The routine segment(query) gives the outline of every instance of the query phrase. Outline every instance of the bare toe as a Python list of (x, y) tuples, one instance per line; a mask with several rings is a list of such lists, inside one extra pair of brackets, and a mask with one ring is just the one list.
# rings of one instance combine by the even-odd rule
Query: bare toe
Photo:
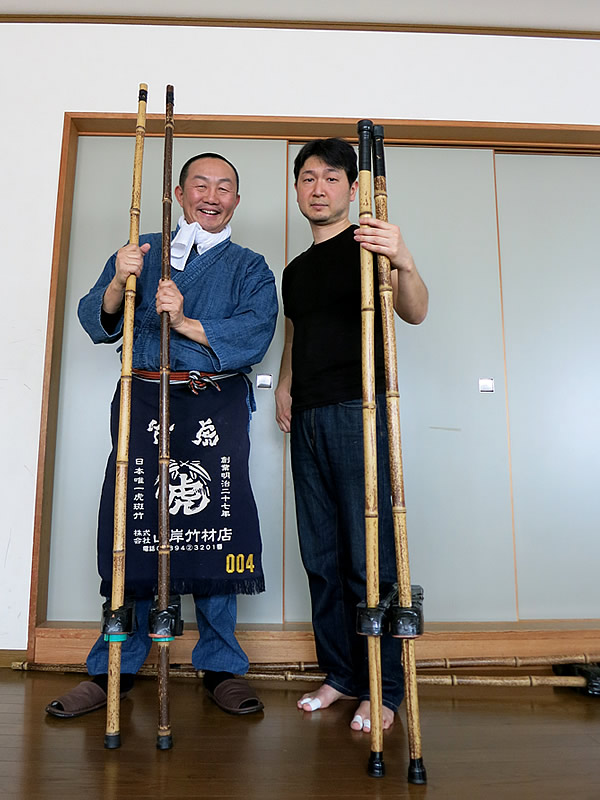
[(363, 729), (363, 719), (361, 715), (355, 714), (350, 724), (351, 730), (360, 731)]
[[(358, 707), (350, 724), (351, 729), (355, 731), (362, 731), (366, 733), (370, 733), (371, 727), (371, 710), (369, 701), (362, 701)], [(393, 725), (395, 716), (394, 712), (385, 706), (382, 706), (382, 729), (387, 730)]]
[(303, 697), (299, 700), (297, 704), (300, 709), (307, 711), (314, 711), (322, 707), (321, 700), (317, 697), (313, 697), (309, 695)]
[(351, 729), (355, 731), (364, 731), (369, 732), (370, 728), (370, 701), (361, 701), (350, 724)]
[(392, 710), (385, 706), (382, 706), (382, 724), (383, 730), (389, 729), (393, 725), (395, 718), (395, 714)]
[(315, 692), (304, 694), (297, 704), (298, 708), (304, 711), (311, 712), (320, 709), (325, 709), (340, 698), (345, 697), (342, 693), (327, 684), (322, 684)]

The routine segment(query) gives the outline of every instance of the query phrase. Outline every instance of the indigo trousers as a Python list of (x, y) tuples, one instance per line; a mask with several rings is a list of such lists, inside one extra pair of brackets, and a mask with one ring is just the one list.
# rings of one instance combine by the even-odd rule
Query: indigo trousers
[[(369, 699), (367, 637), (356, 634), (357, 603), (366, 599), (366, 563), (364, 509), (364, 479), (362, 401), (359, 399), (292, 413), (291, 436), (291, 457), (301, 557), (308, 576), (312, 607), (312, 620), (319, 666), (327, 673), (325, 682), (342, 693), (364, 699)], [(377, 395), (377, 438), (380, 582), (381, 594), (397, 579), (395, 561), (385, 406), (385, 396)], [(402, 700), (404, 691), (400, 640), (384, 635), (381, 639), (383, 704), (396, 711)]]
[[(249, 665), (248, 658), (236, 640), (235, 633), (237, 610), (237, 597), (234, 593), (225, 595), (194, 596), (196, 620), (199, 632), (199, 639), (192, 653), (192, 664), (196, 670), (225, 671), (241, 675), (247, 672)], [(136, 674), (146, 660), (153, 641), (148, 635), (148, 619), (152, 600), (136, 600), (136, 630), (122, 643), (121, 656), (121, 673)], [(108, 655), (109, 645), (101, 634), (88, 655), (87, 662), (88, 673), (93, 676), (108, 673)]]

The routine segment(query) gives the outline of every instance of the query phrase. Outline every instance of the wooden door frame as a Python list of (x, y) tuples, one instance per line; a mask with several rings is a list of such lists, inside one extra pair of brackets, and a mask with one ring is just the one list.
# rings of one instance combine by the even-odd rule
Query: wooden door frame
[[(53, 489), (65, 299), (78, 142), (80, 136), (135, 136), (136, 115), (128, 114), (81, 113), (67, 112), (64, 116), (48, 314), (36, 491), (27, 658), (32, 663), (81, 663), (97, 633), (97, 627), (75, 622), (47, 622), (47, 610)], [(387, 144), (427, 147), (486, 148), (501, 152), (523, 152), (592, 155), (600, 155), (600, 126), (578, 125), (548, 125), (452, 121), (375, 119), (374, 123), (384, 125)], [(419, 657), (461, 657), (467, 652), (473, 655), (514, 654), (548, 655), (563, 651), (566, 646), (574, 651), (600, 652), (600, 624), (594, 620), (565, 623), (509, 623), (499, 626), (464, 624), (428, 625), (428, 632), (418, 642)], [(175, 136), (189, 138), (240, 138), (283, 139), (294, 143), (322, 137), (340, 136), (356, 142), (356, 120), (343, 118), (175, 115)], [(253, 662), (314, 661), (314, 646), (310, 624), (285, 624), (240, 626), (239, 637)], [(146, 136), (163, 137), (165, 119), (160, 115), (147, 115)], [(174, 657), (187, 662), (196, 637), (190, 630), (183, 638)]]

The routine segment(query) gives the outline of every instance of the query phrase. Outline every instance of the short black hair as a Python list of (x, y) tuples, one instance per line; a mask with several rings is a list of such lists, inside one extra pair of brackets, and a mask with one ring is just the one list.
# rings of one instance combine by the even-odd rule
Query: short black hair
[(207, 158), (219, 159), (227, 163), (234, 171), (236, 179), (236, 193), (239, 194), (239, 187), (240, 181), (238, 172), (235, 166), (225, 157), (219, 154), (211, 152), (205, 152), (192, 157), (186, 161), (181, 170), (179, 177), (179, 186), (183, 189), (191, 164), (197, 160)]
[(343, 169), (347, 176), (350, 186), (356, 181), (358, 174), (356, 153), (353, 147), (346, 141), (336, 138), (316, 139), (305, 144), (299, 152), (294, 161), (294, 176), (296, 183), (300, 172), (305, 162), (311, 157), (315, 156), (331, 167), (338, 169)]

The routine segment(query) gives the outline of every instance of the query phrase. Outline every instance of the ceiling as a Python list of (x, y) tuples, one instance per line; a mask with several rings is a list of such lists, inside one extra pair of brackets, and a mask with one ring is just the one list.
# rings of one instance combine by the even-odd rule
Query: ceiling
[(409, 26), (459, 26), (558, 31), (600, 31), (600, 0), (462, 0), (426, 0), (371, 0), (367, 3), (362, 0), (262, 0), (222, 0), (217, 4), (212, 0), (128, 0), (0, 0), (0, 15), (29, 15), (108, 16), (175, 17), (223, 20), (283, 20), (293, 22), (347, 23), (356, 25)]

